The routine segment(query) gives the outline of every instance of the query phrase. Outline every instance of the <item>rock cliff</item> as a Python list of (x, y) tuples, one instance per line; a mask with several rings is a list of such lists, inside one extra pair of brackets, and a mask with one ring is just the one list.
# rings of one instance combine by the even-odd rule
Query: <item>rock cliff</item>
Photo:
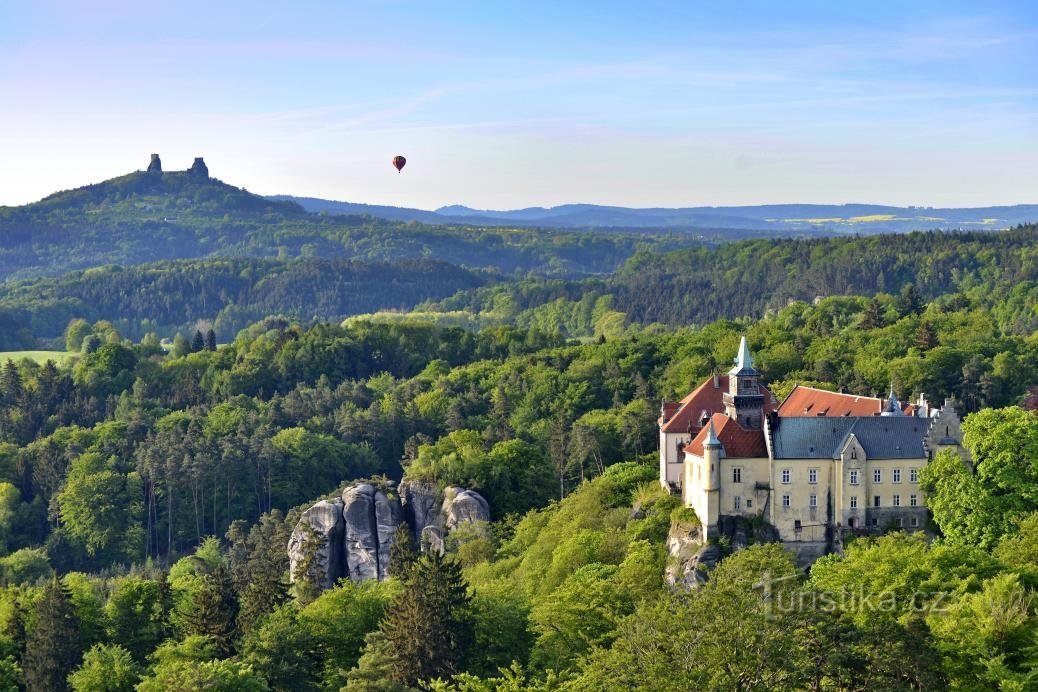
[[(442, 491), (428, 482), (404, 480), (399, 487), (399, 499), (391, 487), (380, 489), (369, 483), (359, 482), (346, 487), (341, 496), (333, 501), (323, 500), (304, 511), (289, 540), (288, 550), (292, 580), (296, 579), (311, 553), (309, 571), (323, 588), (330, 588), (338, 579), (348, 578), (355, 582), (388, 577), (390, 555), (395, 532), (401, 523), (407, 524), (421, 549), (442, 551), (444, 537), (459, 525), (490, 521), (488, 502), (476, 492), (452, 485)], [(319, 541), (312, 549), (311, 541)]]
[(718, 522), (718, 538), (709, 542), (703, 542), (701, 529), (698, 522), (684, 521), (674, 521), (668, 534), (667, 545), (670, 558), (665, 573), (665, 579), (672, 589), (694, 589), (708, 581), (710, 573), (725, 554), (743, 549), (752, 543), (774, 542), (778, 540), (777, 531), (769, 524), (752, 522), (743, 517), (722, 515)]

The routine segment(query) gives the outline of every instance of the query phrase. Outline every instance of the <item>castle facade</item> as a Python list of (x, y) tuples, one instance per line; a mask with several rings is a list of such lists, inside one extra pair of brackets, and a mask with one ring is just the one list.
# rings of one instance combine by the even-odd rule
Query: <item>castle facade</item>
[(918, 484), (920, 471), (937, 451), (951, 449), (964, 456), (960, 420), (951, 402), (932, 408), (921, 394), (914, 404), (902, 405), (892, 391), (886, 400), (797, 386), (781, 404), (762, 384), (744, 336), (733, 368), (725, 375), (714, 375), (679, 402), (663, 402), (660, 418), (660, 483), (681, 496), (685, 505), (694, 509), (702, 525), (703, 540), (714, 538), (724, 517), (761, 518), (775, 527), (781, 540), (805, 563), (840, 548), (847, 533), (880, 533), (891, 529), (924, 530), (927, 522), (925, 495)]

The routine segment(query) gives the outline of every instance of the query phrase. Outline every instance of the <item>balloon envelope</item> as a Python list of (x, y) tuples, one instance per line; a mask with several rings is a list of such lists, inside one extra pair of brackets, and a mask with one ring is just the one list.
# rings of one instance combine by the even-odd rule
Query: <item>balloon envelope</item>
[(398, 155), (392, 159), (392, 165), (400, 172), (406, 163), (406, 158), (402, 156)]

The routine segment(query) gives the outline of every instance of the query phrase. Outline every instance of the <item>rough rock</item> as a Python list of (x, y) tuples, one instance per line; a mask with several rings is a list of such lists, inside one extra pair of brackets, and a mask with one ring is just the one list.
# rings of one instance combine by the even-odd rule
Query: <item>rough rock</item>
[(383, 493), (370, 484), (363, 483), (347, 488), (343, 494), (344, 537), (346, 565), (349, 578), (356, 583), (373, 579), (382, 580), (388, 575), (389, 555), (394, 533), (400, 521), (401, 513), (398, 506)]
[(344, 527), (342, 502), (338, 499), (333, 502), (321, 501), (304, 511), (288, 542), (288, 553), (290, 561), (290, 575), (294, 582), (296, 574), (297, 566), (304, 560), (309, 540), (321, 540), (314, 562), (311, 566), (311, 574), (317, 578), (322, 589), (330, 588), (344, 574), (343, 543), (342, 539)]
[(442, 515), (445, 519), (445, 526), (448, 532), (463, 523), (486, 522), (490, 520), (489, 503), (478, 493), (455, 486), (450, 486), (444, 489), (444, 499), (441, 508)]
[(400, 500), (396, 499), (390, 490), (380, 490), (367, 483), (356, 483), (344, 489), (340, 500), (319, 502), (304, 512), (290, 540), (288, 549), (293, 572), (304, 557), (309, 525), (325, 540), (318, 558), (318, 567), (325, 576), (320, 582), (323, 589), (330, 588), (340, 577), (347, 577), (356, 582), (387, 578), (394, 535), (400, 524), (406, 522), (422, 550), (443, 552), (445, 535), (458, 525), (489, 521), (489, 504), (480, 494), (458, 487), (450, 487), (441, 494), (435, 485), (420, 481), (404, 481), (399, 486)]
[[(741, 516), (721, 515), (717, 525), (717, 536), (704, 545), (700, 526), (685, 522), (672, 524), (667, 539), (667, 546), (670, 559), (665, 574), (666, 581), (673, 588), (694, 589), (708, 580), (710, 572), (725, 553), (740, 551), (751, 544), (779, 541), (779, 537), (774, 527), (764, 522), (754, 523)], [(728, 548), (724, 551), (720, 548), (722, 544)]]
[(162, 171), (161, 163), (159, 155), (154, 152), (151, 156), (149, 165), (147, 169), (147, 173), (161, 173)]
[(402, 520), (402, 513), (399, 501), (389, 497), (381, 491), (376, 491), (374, 498), (374, 515), (377, 541), (378, 545), (378, 579), (384, 579), (388, 574), (390, 555), (395, 533)]
[(188, 170), (189, 174), (195, 177), (207, 179), (209, 178), (209, 171), (202, 157), (196, 157), (192, 165)]
[(441, 504), (438, 500), (438, 490), (434, 484), (422, 481), (406, 480), (399, 485), (404, 520), (408, 523), (412, 530), (415, 539), (421, 547), (427, 544), (423, 541), (428, 537), (433, 536), (438, 537), (439, 545), (438, 550), (442, 551), (442, 540), (444, 531), (443, 516), (441, 510)]

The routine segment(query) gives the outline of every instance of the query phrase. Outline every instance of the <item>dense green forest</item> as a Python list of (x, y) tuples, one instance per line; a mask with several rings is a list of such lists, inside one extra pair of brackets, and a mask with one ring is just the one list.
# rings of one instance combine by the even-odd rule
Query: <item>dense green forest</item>
[(782, 242), (754, 240), (661, 253), (639, 252), (612, 276), (578, 281), (548, 280), (522, 281), (468, 290), (446, 299), (417, 306), (432, 319), (463, 321), (481, 324), (509, 321), (541, 325), (557, 324), (565, 334), (579, 335), (614, 329), (626, 323), (676, 325), (705, 324), (718, 318), (759, 317), (795, 301), (838, 295), (897, 294), (911, 284), (915, 300), (928, 301), (947, 294), (963, 294), (999, 308), (1000, 318), (1009, 319), (1020, 334), (1035, 330), (1035, 287), (1038, 280), (1038, 226), (1026, 225), (1009, 231), (960, 233), (928, 232), (848, 238), (790, 239)]
[[(1004, 232), (945, 233), (935, 232), (855, 238), (739, 242), (663, 253), (640, 249), (613, 275), (579, 280), (540, 278), (509, 280), (500, 274), (491, 254), (472, 257), (474, 265), (494, 270), (474, 272), (431, 259), (378, 262), (309, 258), (287, 260), (230, 258), (99, 267), (55, 277), (8, 282), (0, 286), (0, 350), (32, 349), (40, 339), (53, 341), (71, 318), (102, 319), (115, 323), (124, 335), (136, 339), (151, 331), (166, 339), (206, 323), (228, 341), (246, 324), (276, 313), (308, 323), (388, 310), (420, 314), (423, 319), (477, 329), (489, 325), (512, 324), (571, 337), (620, 334), (632, 324), (676, 326), (707, 323), (719, 318), (760, 317), (793, 301), (836, 295), (896, 294), (910, 286), (916, 301), (928, 301), (947, 294), (961, 294), (992, 308), (1002, 326), (1021, 335), (1034, 330), (1038, 264), (1034, 258), (1038, 227), (1031, 225)], [(390, 313), (378, 319), (402, 319)]]
[[(70, 338), (91, 344), (71, 366), (8, 363), (0, 378), (0, 571), (0, 678), (36, 689), (90, 689), (167, 689), (185, 685), (223, 689), (404, 689), (421, 684), (439, 689), (788, 688), (844, 689), (941, 687), (1026, 689), (1034, 682), (1037, 477), (1031, 457), (1014, 453), (1038, 445), (1038, 418), (1013, 404), (1032, 405), (1038, 364), (1038, 342), (1019, 329), (1019, 301), (965, 290), (927, 301), (907, 291), (794, 303), (758, 320), (723, 321), (676, 330), (634, 329), (582, 343), (566, 341), (555, 328), (496, 326), (476, 331), (412, 321), (301, 325), (283, 317), (259, 321), (220, 349), (167, 354), (151, 338), (133, 344), (109, 322), (74, 323)], [(940, 460), (933, 465), (934, 520), (946, 537), (933, 543), (899, 534), (852, 543), (844, 555), (819, 562), (808, 576), (780, 581), (782, 598), (805, 599), (852, 585), (875, 598), (892, 593), (947, 607), (927, 609), (810, 608), (772, 614), (773, 602), (751, 587), (765, 575), (793, 575), (793, 559), (773, 545), (754, 546), (725, 558), (706, 586), (693, 594), (670, 594), (662, 580), (667, 529), (681, 510), (655, 484), (655, 411), (660, 397), (677, 397), (729, 360), (742, 333), (748, 334), (762, 376), (780, 396), (799, 381), (866, 392), (886, 389), (959, 399), (978, 471)], [(405, 477), (478, 489), (493, 509), (489, 529), (449, 541), (447, 556), (425, 555), (384, 583), (344, 584), (320, 595), (288, 588), (285, 544), (300, 510), (354, 479)]]
[[(385, 309), (407, 310), (421, 301), (445, 297), (459, 290), (484, 285), (488, 278), (456, 266), (433, 260), (412, 260), (387, 263), (316, 259), (268, 260), (241, 258), (180, 261), (130, 266), (106, 266), (50, 277), (9, 283), (0, 289), (0, 314), (38, 338), (52, 340), (61, 337), (70, 319), (109, 320), (125, 336), (137, 340), (150, 331), (170, 337), (176, 332), (193, 333), (199, 322), (207, 322), (230, 341), (241, 329), (271, 314), (286, 314), (302, 320), (330, 321), (349, 315)], [(21, 348), (32, 347), (22, 334)], [(19, 336), (12, 332), (7, 339), (13, 342)]]
[[(814, 689), (1035, 689), (1038, 685), (1038, 338), (1038, 226), (993, 233), (940, 233), (705, 244), (690, 237), (664, 234), (434, 226), (317, 215), (189, 173), (137, 173), (0, 212), (0, 349), (30, 349), (45, 343), (79, 354), (61, 365), (24, 359), (0, 364), (0, 690), (301, 690)], [(656, 419), (660, 398), (673, 400), (727, 365), (745, 333), (764, 381), (780, 397), (798, 383), (863, 393), (956, 400), (973, 466), (941, 454), (922, 472), (934, 534), (858, 538), (803, 573), (778, 545), (720, 546), (723, 558), (704, 586), (673, 592), (663, 580), (671, 528), (697, 520), (656, 482)], [(303, 510), (362, 478), (391, 493), (399, 480), (463, 486), (487, 498), (490, 522), (448, 534), (443, 555), (397, 541), (387, 581), (339, 584), (322, 593), (304, 576), (290, 585), (286, 546)]]

